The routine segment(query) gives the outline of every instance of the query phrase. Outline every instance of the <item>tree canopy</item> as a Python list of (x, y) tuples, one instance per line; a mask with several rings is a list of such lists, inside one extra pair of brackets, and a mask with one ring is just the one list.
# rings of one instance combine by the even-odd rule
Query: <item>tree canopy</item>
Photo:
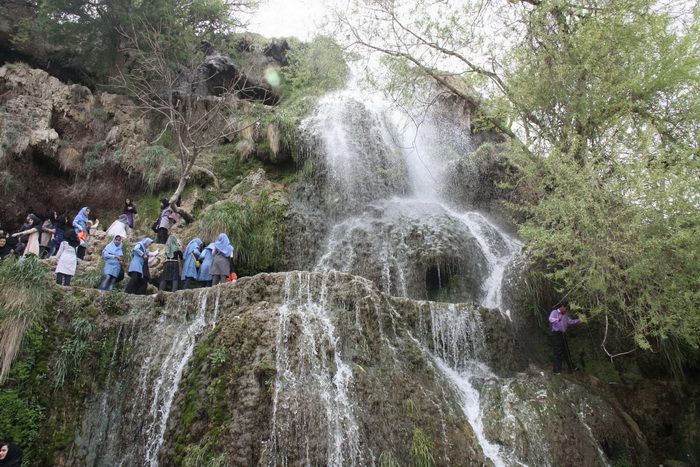
[(25, 25), (46, 37), (55, 48), (54, 56), (66, 66), (77, 65), (91, 75), (93, 81), (102, 82), (127, 60), (122, 52), (130, 30), (140, 29), (142, 24), (159, 24), (162, 32), (168, 31), (177, 32), (170, 38), (181, 37), (171, 44), (173, 53), (182, 52), (181, 45), (193, 34), (213, 40), (217, 34), (227, 33), (243, 25), (247, 16), (257, 4), (252, 0), (157, 0), (151, 1), (127, 0), (41, 0), (37, 4), (39, 22), (34, 25)]

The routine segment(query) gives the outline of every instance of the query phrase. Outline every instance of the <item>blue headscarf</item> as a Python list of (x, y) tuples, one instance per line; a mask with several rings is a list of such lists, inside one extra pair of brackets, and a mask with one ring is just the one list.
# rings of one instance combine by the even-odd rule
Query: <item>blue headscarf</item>
[(214, 244), (217, 250), (226, 257), (232, 256), (233, 252), (233, 247), (230, 243), (229, 239), (225, 233), (220, 233), (218, 239)]
[(142, 240), (138, 242), (137, 241), (137, 245), (141, 245), (142, 246), (144, 251), (147, 251), (147, 248), (153, 241), (154, 240), (149, 237), (147, 237)]
[(186, 258), (194, 251), (199, 249), (199, 246), (203, 243), (201, 239), (200, 238), (196, 238), (192, 240), (188, 243), (188, 244), (185, 251), (184, 256)]
[(79, 227), (87, 231), (87, 223), (89, 219), (86, 212), (90, 207), (83, 207), (76, 216), (73, 221), (73, 226), (77, 228)]
[(118, 235), (104, 248), (103, 252), (113, 256), (123, 256), (123, 252), (122, 248), (123, 242), (122, 242), (118, 245), (117, 246), (114, 242), (117, 237), (121, 238), (122, 237)]

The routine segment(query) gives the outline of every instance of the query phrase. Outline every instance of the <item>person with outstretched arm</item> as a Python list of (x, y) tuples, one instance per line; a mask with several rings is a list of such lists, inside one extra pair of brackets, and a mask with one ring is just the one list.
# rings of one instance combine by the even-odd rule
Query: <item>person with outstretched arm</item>
[(571, 359), (565, 334), (569, 325), (581, 323), (581, 319), (572, 319), (567, 314), (570, 310), (569, 301), (565, 299), (560, 304), (559, 308), (554, 309), (549, 316), (549, 321), (551, 324), (552, 333), (553, 355), (554, 374), (561, 374), (562, 359), (565, 359), (571, 371), (577, 370)]

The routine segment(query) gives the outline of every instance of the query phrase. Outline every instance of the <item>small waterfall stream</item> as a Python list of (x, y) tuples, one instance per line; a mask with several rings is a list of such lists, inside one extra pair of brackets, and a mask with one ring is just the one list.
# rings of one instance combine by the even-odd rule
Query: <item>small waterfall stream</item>
[[(113, 370), (103, 392), (92, 401), (87, 402), (86, 414), (81, 429), (77, 434), (73, 455), (76, 463), (97, 466), (125, 466), (142, 465), (157, 466), (159, 450), (164, 440), (166, 425), (182, 375), (200, 335), (210, 323), (214, 322), (219, 312), (219, 288), (201, 290), (189, 295), (180, 294), (173, 295), (154, 320), (150, 315), (156, 310), (139, 310), (126, 318), (128, 323), (120, 326), (113, 356), (122, 363)], [(121, 349), (121, 356), (115, 356)]]

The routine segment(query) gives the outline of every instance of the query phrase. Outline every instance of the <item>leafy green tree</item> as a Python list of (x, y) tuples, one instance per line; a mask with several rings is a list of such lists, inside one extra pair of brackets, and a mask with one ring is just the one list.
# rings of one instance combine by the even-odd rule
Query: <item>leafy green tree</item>
[(288, 57), (289, 65), (283, 69), (284, 83), (283, 89), (286, 96), (291, 99), (312, 95), (318, 96), (332, 90), (342, 88), (349, 77), (349, 70), (345, 59), (344, 52), (337, 42), (332, 38), (327, 36), (317, 36), (310, 42), (293, 41)]
[[(151, 1), (131, 0), (38, 0), (37, 7), (39, 20), (36, 26), (30, 24), (25, 27), (36, 28), (55, 48), (52, 55), (64, 65), (82, 69), (98, 84), (104, 83), (107, 77), (113, 74), (129, 60), (123, 49), (129, 41), (130, 32), (144, 24), (159, 24), (164, 30), (177, 31), (185, 35), (192, 32), (190, 28), (197, 28), (196, 33), (200, 35), (210, 35), (215, 32), (226, 32), (243, 24), (243, 14), (251, 12), (256, 4), (251, 0), (232, 1), (226, 0), (155, 0)], [(172, 53), (184, 52), (177, 42), (171, 44), (174, 48)]]
[[(550, 277), (559, 290), (606, 325), (602, 344), (611, 357), (638, 348), (664, 351), (679, 370), (685, 357), (697, 358), (700, 341), (700, 257), (700, 193), (699, 174), (700, 58), (697, 14), (677, 15), (684, 2), (668, 5), (652, 0), (551, 0), (467, 2), (456, 6), (445, 2), (418, 2), (409, 6), (389, 0), (363, 2), (353, 16), (340, 16), (354, 43), (384, 54), (394, 73), (388, 73), (390, 83), (410, 82), (412, 76), (426, 76), (440, 83), (443, 89), (480, 106), (480, 125), (496, 128), (509, 137), (508, 156), (517, 169), (512, 181), (522, 195), (521, 209), (526, 217), (521, 229), (531, 261), (546, 265)], [(607, 340), (610, 327), (636, 344), (631, 348), (617, 348)]]

